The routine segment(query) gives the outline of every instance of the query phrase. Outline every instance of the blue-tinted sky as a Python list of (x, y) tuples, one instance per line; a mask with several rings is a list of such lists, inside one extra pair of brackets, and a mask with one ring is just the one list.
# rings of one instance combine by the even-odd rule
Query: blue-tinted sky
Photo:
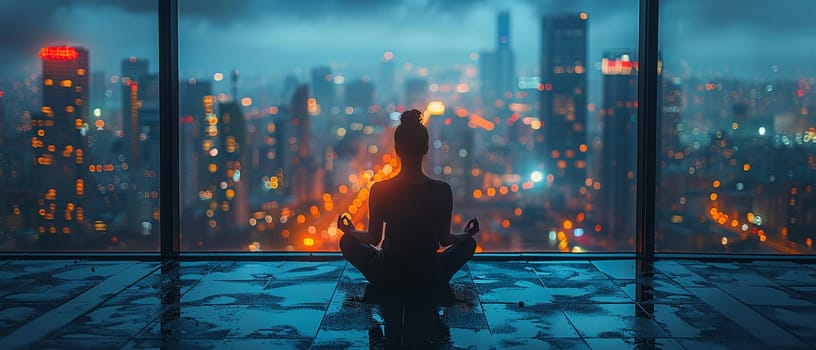
[[(551, 0), (547, 1), (451, 0), (304, 0), (294, 1), (272, 0), (180, 0), (180, 69), (185, 76), (210, 76), (214, 72), (238, 68), (243, 75), (277, 80), (279, 75), (306, 70), (315, 65), (326, 64), (353, 71), (353, 66), (375, 65), (384, 50), (393, 50), (399, 63), (409, 62), (429, 67), (469, 63), (469, 53), (494, 48), (496, 11), (505, 8), (512, 12), (511, 42), (517, 54), (520, 74), (532, 74), (539, 59), (540, 18), (547, 14), (583, 11), (589, 12), (590, 62), (596, 62), (605, 49), (636, 47), (638, 0)], [(663, 54), (669, 71), (679, 74), (721, 72), (740, 77), (768, 77), (771, 65), (778, 65), (782, 74), (792, 77), (816, 75), (816, 28), (812, 19), (816, 4), (811, 0), (760, 1), (696, 0), (664, 0), (661, 37)], [(146, 57), (155, 64), (157, 37), (154, 1), (100, 0), (31, 0), (0, 7), (0, 78), (38, 72), (40, 68), (36, 53), (39, 47), (55, 44), (81, 45), (90, 48), (92, 70), (105, 70), (107, 74), (118, 73), (120, 59), (131, 56)]]

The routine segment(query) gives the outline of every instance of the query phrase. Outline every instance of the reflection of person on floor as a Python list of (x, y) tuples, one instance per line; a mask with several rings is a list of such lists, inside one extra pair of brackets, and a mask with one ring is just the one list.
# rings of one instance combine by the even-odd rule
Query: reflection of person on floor
[(428, 348), (444, 349), (453, 348), (450, 329), (443, 319), (447, 310), (456, 299), (450, 290), (442, 288), (431, 289), (406, 293), (398, 293), (384, 292), (373, 286), (368, 284), (363, 300), (375, 306), (369, 310), (372, 323), (368, 331), (370, 348), (430, 349)]
[[(356, 230), (348, 216), (338, 217), (337, 227), (344, 232), (340, 245), (343, 256), (365, 276), (371, 284), (381, 287), (428, 287), (446, 285), (457, 271), (473, 256), (476, 246), (473, 236), (479, 232), (479, 222), (474, 218), (470, 220), (462, 233), (450, 233), (453, 200), (451, 187), (445, 182), (429, 178), (422, 172), (422, 161), (428, 150), (429, 132), (421, 123), (422, 113), (416, 110), (403, 112), (394, 134), (395, 150), (401, 162), (400, 174), (391, 179), (375, 183), (370, 189), (369, 204), (369, 232)], [(443, 252), (437, 253), (439, 246), (447, 247)], [(374, 247), (382, 241), (382, 250)], [(386, 233), (383, 239), (383, 227)]]

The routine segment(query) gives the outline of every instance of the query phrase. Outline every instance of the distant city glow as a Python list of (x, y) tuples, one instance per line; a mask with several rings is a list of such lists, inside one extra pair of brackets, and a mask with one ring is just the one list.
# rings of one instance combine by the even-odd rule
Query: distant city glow
[(533, 182), (540, 182), (544, 179), (544, 175), (543, 172), (536, 170), (531, 173), (530, 178)]

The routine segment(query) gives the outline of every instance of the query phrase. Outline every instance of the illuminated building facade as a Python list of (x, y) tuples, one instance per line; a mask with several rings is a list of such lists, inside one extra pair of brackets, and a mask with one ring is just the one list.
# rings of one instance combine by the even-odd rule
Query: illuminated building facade
[(219, 172), (224, 170), (220, 168), (219, 155), (222, 150), (223, 146), (220, 142), (220, 121), (219, 117), (216, 113), (215, 96), (207, 95), (202, 98), (202, 104), (204, 113), (204, 117), (201, 121), (202, 127), (202, 131), (199, 138), (199, 143), (201, 151), (199, 160), (198, 197), (203, 206), (196, 206), (196, 210), (190, 214), (199, 218), (206, 213), (206, 226), (210, 232), (217, 227), (217, 222), (214, 216), (219, 204)]
[[(337, 92), (335, 86), (335, 76), (330, 67), (326, 66), (320, 66), (312, 68), (311, 84), (308, 92), (310, 97), (307, 101), (307, 112), (300, 121), (307, 124), (309, 131), (319, 135), (327, 135), (332, 133), (338, 127), (345, 124), (346, 119), (346, 115), (341, 113), (341, 102), (337, 100)], [(324, 149), (328, 146), (326, 138), (317, 137), (310, 139), (307, 149), (318, 150)], [(294, 91), (292, 97), (299, 92)]]
[(282, 161), (285, 157), (282, 152), (281, 146), (286, 144), (280, 136), (285, 124), (282, 120), (287, 112), (285, 108), (274, 106), (267, 109), (265, 113), (253, 118), (246, 118), (247, 130), (244, 143), (241, 147), (243, 153), (247, 154), (246, 164), (242, 164), (243, 171), (241, 177), (247, 184), (250, 206), (254, 207), (273, 198), (277, 198), (283, 189), (281, 178), (283, 174), (283, 166)]
[(218, 197), (222, 197), (218, 207), (228, 221), (223, 224), (236, 225), (246, 225), (245, 219), (249, 217), (248, 183), (247, 179), (251, 178), (248, 169), (244, 166), (248, 163), (247, 158), (249, 154), (248, 150), (241, 149), (246, 145), (246, 123), (239, 103), (230, 102), (219, 104), (219, 111), (221, 122), (221, 129), (220, 136), (222, 147), (220, 151), (220, 180), (218, 185), (219, 193)]
[(610, 52), (605, 54), (601, 62), (601, 72), (603, 76), (603, 92), (602, 108), (600, 112), (603, 134), (603, 145), (600, 162), (601, 200), (601, 208), (606, 233), (618, 237), (627, 237), (634, 233), (636, 193), (637, 149), (637, 100), (638, 61), (632, 51)]
[[(661, 109), (662, 113), (659, 122), (660, 139), (659, 137), (660, 150), (659, 159), (669, 160), (678, 158), (682, 159), (682, 149), (680, 149), (680, 135), (681, 119), (683, 104), (683, 95), (682, 86), (668, 79), (663, 79), (661, 82), (659, 95), (662, 99)], [(675, 152), (680, 153), (675, 158)]]
[(54, 46), (41, 49), (39, 54), (43, 65), (43, 95), (42, 113), (32, 117), (33, 131), (31, 143), (35, 165), (33, 174), (37, 179), (35, 185), (37, 218), (35, 229), (48, 244), (58, 244), (62, 239), (47, 240), (51, 237), (63, 237), (84, 232), (87, 216), (85, 208), (86, 177), (84, 157), (87, 130), (89, 83), (88, 51), (80, 47)]
[(571, 192), (583, 185), (586, 174), (586, 153), (580, 150), (587, 145), (586, 129), (587, 111), (587, 17), (586, 13), (581, 13), (544, 18), (543, 23), (540, 98), (540, 115), (543, 123), (540, 134), (536, 136), (536, 145), (541, 144), (539, 155), (542, 157), (545, 171), (554, 175), (554, 185), (566, 185)]
[(139, 85), (144, 77), (148, 76), (148, 62), (145, 60), (140, 60), (134, 57), (131, 57), (122, 61), (122, 70), (120, 79), (122, 92), (122, 122), (125, 143), (123, 149), (128, 161), (135, 165), (139, 163), (138, 155), (139, 113), (141, 106), (141, 102), (139, 99)]
[(180, 83), (179, 92), (180, 133), (179, 137), (180, 149), (181, 173), (186, 175), (180, 180), (180, 198), (182, 210), (193, 207), (200, 202), (199, 195), (199, 186), (200, 178), (206, 169), (201, 167), (201, 159), (205, 159), (206, 155), (202, 147), (204, 131), (205, 107), (204, 98), (212, 95), (212, 82), (191, 79)]
[(311, 148), (311, 139), (312, 131), (310, 120), (310, 110), (309, 87), (303, 84), (295, 92), (291, 101), (291, 105), (293, 133), (287, 136), (287, 142), (293, 155), (292, 160), (292, 174), (283, 174), (290, 177), (294, 196), (299, 203), (306, 203), (315, 200), (319, 200), (323, 192), (324, 176), (324, 169), (318, 165)]

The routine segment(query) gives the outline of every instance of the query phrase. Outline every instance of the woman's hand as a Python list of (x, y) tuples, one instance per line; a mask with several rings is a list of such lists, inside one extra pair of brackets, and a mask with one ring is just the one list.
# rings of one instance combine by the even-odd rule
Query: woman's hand
[(349, 234), (355, 231), (355, 228), (352, 222), (350, 217), (347, 215), (343, 214), (343, 215), (338, 216), (337, 224), (337, 228), (341, 230), (344, 234)]
[(465, 235), (472, 236), (478, 233), (480, 229), (478, 220), (474, 217), (475, 218), (470, 219), (466, 225), (464, 231)]

